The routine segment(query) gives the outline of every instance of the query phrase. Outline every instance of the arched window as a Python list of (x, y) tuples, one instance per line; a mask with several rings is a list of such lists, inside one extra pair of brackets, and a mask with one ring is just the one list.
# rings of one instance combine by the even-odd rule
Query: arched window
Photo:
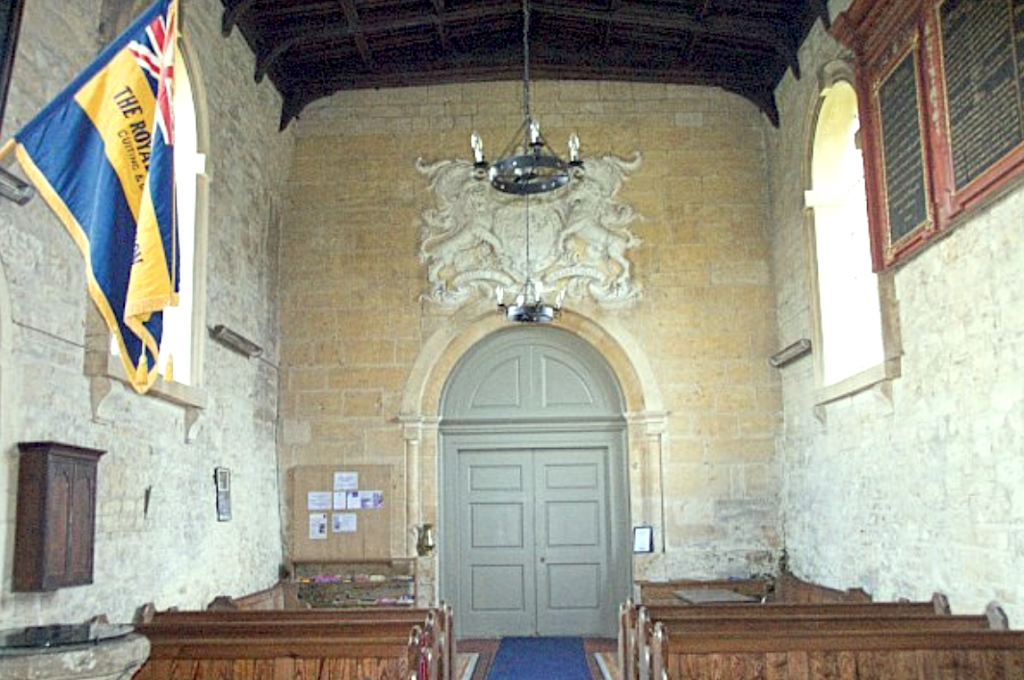
[[(150, 394), (190, 405), (201, 403), (203, 397), (187, 388), (198, 383), (198, 350), (201, 346), (203, 322), (202, 285), (204, 226), (206, 222), (205, 181), (205, 154), (201, 152), (203, 136), (197, 106), (195, 70), (190, 66), (184, 41), (179, 41), (178, 57), (175, 67), (174, 119), (175, 123), (174, 153), (180, 269), (179, 304), (164, 311), (164, 323), (159, 366), (161, 380), (150, 390)], [(104, 362), (109, 376), (124, 378), (117, 353), (119, 347), (103, 327), (109, 361)]]
[(806, 206), (812, 211), (817, 297), (817, 354), (819, 382), (829, 393), (826, 398), (856, 391), (887, 377), (886, 356), (886, 306), (881, 302), (889, 297), (880, 287), (879, 277), (872, 271), (863, 161), (860, 144), (857, 92), (848, 80), (838, 79), (824, 87), (814, 133), (811, 161), (811, 189), (805, 193)]
[(196, 229), (197, 219), (197, 192), (199, 178), (205, 173), (205, 155), (199, 152), (196, 112), (187, 61), (180, 57), (175, 72), (175, 93), (174, 106), (175, 136), (174, 155), (178, 225), (180, 274), (179, 305), (164, 311), (164, 329), (160, 359), (160, 373), (166, 380), (168, 376), (167, 363), (173, 360), (173, 381), (183, 384), (192, 384), (192, 359)]

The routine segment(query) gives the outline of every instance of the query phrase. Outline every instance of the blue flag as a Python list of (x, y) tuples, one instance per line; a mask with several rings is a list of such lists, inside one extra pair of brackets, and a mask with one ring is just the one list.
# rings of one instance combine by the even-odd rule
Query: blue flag
[(117, 342), (124, 367), (137, 391), (146, 392), (156, 380), (164, 307), (177, 304), (178, 268), (173, 159), (173, 94), (177, 0), (158, 0), (106, 49), (98, 58), (9, 142), (25, 172), (47, 204), (56, 213), (83, 253), (89, 292)]

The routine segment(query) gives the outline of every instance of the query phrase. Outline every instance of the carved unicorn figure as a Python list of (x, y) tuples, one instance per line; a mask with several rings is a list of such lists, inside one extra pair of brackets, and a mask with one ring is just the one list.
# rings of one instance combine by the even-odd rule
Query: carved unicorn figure
[(560, 232), (559, 246), (564, 252), (571, 253), (575, 264), (585, 263), (601, 274), (589, 284), (590, 293), (599, 301), (626, 300), (639, 295), (639, 289), (631, 280), (632, 268), (627, 256), (627, 250), (642, 244), (628, 227), (639, 216), (631, 205), (611, 200), (618, 192), (627, 176), (640, 166), (641, 157), (638, 151), (630, 162), (610, 156), (587, 161), (586, 176), (572, 183), (567, 198), (568, 207), (565, 228)]

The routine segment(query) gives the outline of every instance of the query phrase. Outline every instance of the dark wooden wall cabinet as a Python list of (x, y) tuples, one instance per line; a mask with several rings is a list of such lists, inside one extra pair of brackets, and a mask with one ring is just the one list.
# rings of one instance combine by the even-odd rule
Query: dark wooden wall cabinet
[(90, 584), (93, 579), (93, 554), (95, 527), (97, 464), (104, 451), (51, 442), (20, 443), (13, 590), (18, 591), (51, 591), (62, 587)]

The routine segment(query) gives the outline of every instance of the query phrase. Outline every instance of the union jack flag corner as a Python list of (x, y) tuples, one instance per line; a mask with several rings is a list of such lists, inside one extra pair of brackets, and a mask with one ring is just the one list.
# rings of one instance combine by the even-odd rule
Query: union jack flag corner
[(173, 160), (173, 99), (178, 0), (157, 0), (74, 80), (0, 150), (1, 159), (13, 149), (24, 172), (76, 242), (84, 257), (88, 291), (119, 346), (122, 363), (136, 390), (144, 394), (157, 379), (164, 308), (177, 304), (179, 275)]

